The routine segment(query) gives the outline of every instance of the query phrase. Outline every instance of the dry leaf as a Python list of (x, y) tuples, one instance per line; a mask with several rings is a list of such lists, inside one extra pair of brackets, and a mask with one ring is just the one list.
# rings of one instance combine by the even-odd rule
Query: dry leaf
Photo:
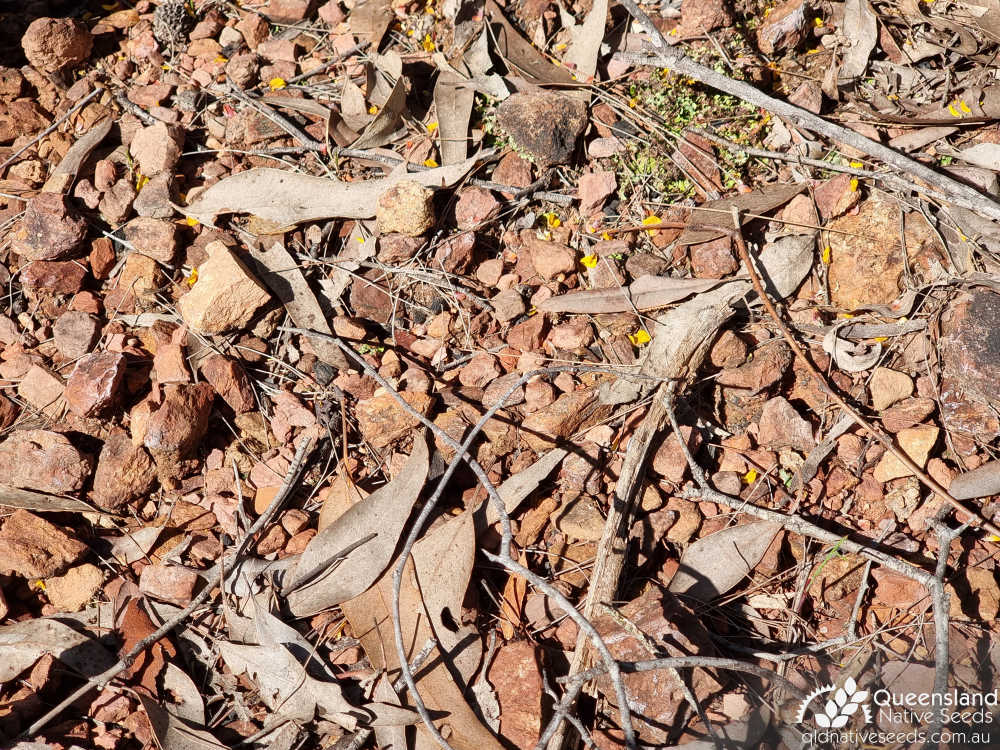
[(502, 10), (494, 0), (486, 0), (485, 11), (493, 31), (499, 53), (507, 63), (529, 82), (537, 85), (546, 84), (569, 84), (573, 82), (572, 76), (566, 68), (555, 66), (525, 38), (521, 34), (507, 19)]
[(94, 638), (55, 619), (47, 618), (38, 618), (21, 621), (11, 625), (0, 627), (0, 653), (4, 654), (0, 661), (0, 684), (7, 683), (32, 666), (44, 655), (49, 654), (76, 672), (86, 676), (94, 676), (110, 668), (116, 662), (111, 653)]
[(0, 506), (47, 512), (75, 512), (106, 513), (79, 499), (21, 489), (0, 485)]
[(305, 222), (336, 217), (361, 219), (374, 217), (379, 196), (400, 179), (411, 180), (428, 187), (450, 186), (463, 177), (478, 161), (477, 156), (458, 164), (414, 173), (395, 170), (389, 177), (349, 183), (271, 168), (255, 168), (224, 178), (204, 191), (187, 207), (175, 207), (178, 211), (196, 219), (203, 224), (211, 225), (217, 215), (228, 213), (251, 213), (283, 227)]
[[(406, 92), (405, 79), (402, 73), (402, 61), (397, 52), (391, 51), (381, 56), (376, 56), (376, 64), (380, 75), (376, 76), (376, 89), (371, 98), (380, 107), (374, 119), (351, 147), (358, 149), (369, 149), (383, 146), (392, 140), (406, 105)], [(386, 81), (386, 75), (394, 81), (390, 86)]]
[(758, 563), (781, 528), (780, 523), (760, 522), (731, 527), (699, 539), (689, 546), (682, 556), (679, 568), (669, 586), (669, 591), (689, 596), (706, 602), (724, 594), (741, 582)]
[(825, 335), (823, 341), (823, 350), (831, 356), (838, 367), (846, 372), (861, 372), (869, 369), (877, 364), (882, 352), (881, 342), (869, 347), (864, 344), (849, 341), (839, 337), (838, 332), (840, 326), (833, 326)]
[(850, 44), (843, 56), (839, 73), (840, 81), (852, 81), (862, 76), (867, 69), (869, 57), (877, 42), (878, 34), (877, 19), (867, 0), (845, 0), (843, 33), (848, 37)]
[(994, 460), (985, 463), (975, 469), (956, 476), (952, 481), (948, 489), (950, 494), (958, 500), (964, 500), (1000, 494), (1000, 461)]
[[(350, 508), (347, 512), (313, 538), (299, 558), (298, 564), (285, 589), (289, 610), (298, 617), (309, 616), (360, 594), (375, 582), (393, 559), (400, 535), (426, 480), (429, 466), (429, 453), (425, 437), (419, 432), (414, 441), (413, 451), (399, 476)], [(347, 549), (370, 535), (374, 537), (355, 547), (333, 569), (331, 563)]]
[(725, 283), (725, 280), (676, 278), (652, 276), (647, 275), (639, 278), (629, 286), (615, 289), (583, 290), (555, 296), (544, 301), (537, 306), (542, 312), (589, 314), (640, 311), (645, 311), (668, 305)]
[(786, 203), (806, 188), (804, 184), (786, 185), (776, 184), (750, 192), (703, 203), (695, 214), (698, 220), (693, 220), (676, 241), (681, 245), (697, 244), (713, 240), (725, 235), (727, 231), (713, 227), (732, 227), (731, 208), (736, 207), (739, 211), (742, 224), (754, 219), (754, 215), (762, 215)]
[(147, 716), (158, 746), (164, 750), (216, 750), (229, 746), (220, 742), (204, 728), (188, 721), (167, 710), (152, 697), (143, 692), (136, 692), (135, 694)]

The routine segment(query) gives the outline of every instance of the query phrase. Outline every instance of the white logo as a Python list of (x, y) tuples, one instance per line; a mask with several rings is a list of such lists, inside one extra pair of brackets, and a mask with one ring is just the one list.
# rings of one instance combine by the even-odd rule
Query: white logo
[(831, 684), (819, 687), (807, 696), (800, 705), (796, 719), (796, 723), (804, 723), (807, 711), (811, 703), (821, 696), (832, 693), (831, 697), (827, 700), (821, 711), (816, 709), (812, 713), (813, 722), (820, 729), (839, 729), (846, 726), (851, 717), (861, 708), (866, 724), (870, 723), (872, 719), (869, 705), (865, 702), (869, 696), (868, 690), (860, 690), (853, 678), (848, 678), (841, 689)]

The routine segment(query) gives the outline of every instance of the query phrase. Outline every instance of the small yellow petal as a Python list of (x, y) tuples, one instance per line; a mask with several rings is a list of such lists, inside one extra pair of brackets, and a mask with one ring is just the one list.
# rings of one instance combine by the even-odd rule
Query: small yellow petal
[(197, 268), (193, 268), (191, 272), (185, 279), (185, 283), (187, 283), (189, 287), (193, 287), (193, 285), (197, 282), (198, 278), (198, 272)]
[(368, 114), (373, 115), (377, 114), (379, 110), (377, 106), (373, 105), (371, 106), (370, 106), (368, 110)]
[(551, 228), (558, 228), (561, 224), (561, 219), (553, 212), (548, 212), (543, 214), (546, 219), (547, 226)]
[(228, 62), (228, 58), (221, 54), (220, 54), (215, 57), (214, 62), (217, 63), (224, 63)]
[(433, 52), (436, 48), (435, 44), (430, 35), (431, 34), (426, 34), (422, 42), (422, 48), (427, 52)]
[(568, 45), (565, 43), (560, 43), (555, 46), (555, 50), (558, 51), (562, 51), (566, 49)]
[(824, 23), (823, 19), (819, 17), (815, 17), (814, 20), (814, 25), (817, 27), (822, 27)]
[(964, 100), (959, 100), (959, 108), (962, 112), (967, 113), (971, 113), (971, 109), (968, 105)]
[(953, 104), (948, 105), (948, 110), (951, 115), (957, 118), (961, 116), (959, 112)]
[(880, 343), (884, 342), (888, 340), (888, 337), (884, 336), (880, 336), (882, 337), (876, 337), (875, 336), (874, 341)]
[(822, 263), (825, 265), (829, 265), (831, 261), (832, 249), (829, 245), (824, 248), (822, 255)]
[(437, 121), (426, 124), (426, 129), (431, 133), (435, 132), (439, 128), (439, 123)]
[(753, 483), (757, 479), (758, 474), (756, 469), (751, 468), (742, 478), (744, 483), (749, 484)]
[(633, 346), (640, 347), (648, 343), (651, 339), (649, 333), (644, 329), (638, 329), (635, 333), (627, 335)]
[(606, 231), (603, 231), (601, 235), (601, 239), (607, 241), (609, 241), (611, 238), (610, 234)]
[(855, 169), (860, 169), (864, 167), (864, 166), (863, 162), (857, 161), (850, 161), (850, 166)]
[(595, 268), (598, 262), (598, 258), (596, 254), (588, 255), (581, 258), (581, 264), (585, 267), (590, 269)]
[(188, 216), (185, 220), (188, 226), (192, 227), (196, 226), (200, 223), (198, 219)]
[(656, 226), (661, 224), (662, 220), (660, 217), (653, 215), (644, 218), (642, 222), (643, 226)]
[(856, 191), (858, 190), (859, 182), (857, 178), (852, 178), (850, 181), (850, 190), (852, 191)]
[(268, 85), (270, 90), (274, 91), (282, 89), (287, 85), (285, 80), (279, 77), (276, 77), (269, 80)]
[(432, 158), (427, 158), (423, 163), (425, 167), (435, 168), (439, 166), (438, 162)]

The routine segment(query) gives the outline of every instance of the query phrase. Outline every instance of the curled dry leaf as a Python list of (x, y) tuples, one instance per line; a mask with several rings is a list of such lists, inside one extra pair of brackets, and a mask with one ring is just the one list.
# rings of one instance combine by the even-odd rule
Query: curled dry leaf
[(958, 500), (970, 499), (1000, 494), (1000, 460), (994, 460), (985, 463), (975, 469), (956, 476), (949, 487), (949, 493)]
[(823, 341), (823, 350), (831, 356), (838, 367), (847, 372), (861, 372), (869, 369), (875, 365), (881, 356), (882, 350), (881, 342), (869, 347), (863, 344), (848, 341), (838, 336), (839, 326), (835, 326), (825, 334)]
[(135, 692), (148, 718), (158, 746), (164, 750), (218, 750), (229, 746), (220, 742), (201, 726), (169, 711), (152, 697), (143, 692)]
[(3, 656), (0, 660), (0, 684), (6, 683), (34, 665), (44, 655), (49, 654), (80, 674), (88, 676), (96, 675), (111, 667), (116, 662), (110, 652), (93, 637), (55, 619), (49, 618), (37, 618), (23, 621), (0, 628), (0, 652)]
[(78, 512), (103, 513), (98, 509), (94, 508), (86, 502), (77, 499), (5, 486), (0, 485), (0, 506), (47, 512)]
[(395, 169), (389, 177), (348, 183), (330, 178), (318, 177), (270, 168), (256, 168), (222, 179), (204, 191), (187, 207), (174, 207), (179, 211), (210, 226), (218, 215), (229, 213), (251, 213), (281, 226), (289, 226), (304, 222), (336, 217), (362, 219), (374, 217), (379, 196), (401, 179), (411, 180), (427, 187), (448, 187), (463, 177), (479, 161), (477, 156), (456, 164), (415, 173)]
[[(383, 55), (375, 56), (376, 70), (376, 87), (371, 98), (379, 109), (373, 120), (351, 147), (359, 149), (368, 149), (383, 146), (392, 139), (406, 105), (406, 91), (405, 78), (402, 73), (402, 61), (398, 53), (391, 51)], [(393, 80), (391, 85), (386, 78)]]
[(714, 288), (725, 281), (714, 279), (695, 279), (648, 276), (641, 277), (627, 287), (612, 289), (586, 290), (567, 293), (549, 298), (538, 305), (538, 309), (543, 312), (593, 314), (651, 310), (679, 301), (689, 296)]
[(708, 601), (724, 594), (739, 584), (761, 559), (781, 527), (779, 523), (761, 522), (731, 527), (699, 539), (688, 547), (681, 559), (679, 568), (669, 586), (671, 592), (687, 595), (703, 601)]
[[(425, 436), (418, 434), (414, 441), (413, 451), (399, 476), (350, 508), (333, 523), (315, 536), (298, 559), (298, 564), (285, 589), (290, 611), (298, 617), (305, 617), (359, 595), (375, 582), (393, 559), (400, 535), (426, 480), (429, 466), (429, 453)], [(332, 569), (331, 562), (353, 545), (357, 545)], [(359, 541), (373, 534), (371, 539), (358, 545)]]

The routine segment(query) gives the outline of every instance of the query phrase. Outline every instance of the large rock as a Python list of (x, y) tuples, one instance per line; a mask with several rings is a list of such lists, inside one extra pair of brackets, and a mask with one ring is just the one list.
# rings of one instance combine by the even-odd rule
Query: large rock
[(270, 294), (237, 257), (222, 243), (217, 241), (208, 244), (205, 249), (210, 258), (199, 266), (197, 281), (192, 289), (178, 301), (177, 306), (184, 321), (192, 328), (203, 333), (218, 334), (242, 328), (250, 321), (259, 308), (270, 300)]
[(87, 545), (72, 537), (61, 528), (26, 510), (17, 510), (8, 517), (0, 530), (0, 574), (7, 573), (31, 579), (60, 575), (83, 557), (87, 550)]
[(105, 442), (99, 457), (93, 484), (93, 498), (100, 507), (107, 510), (116, 510), (123, 505), (147, 494), (155, 482), (154, 465), (146, 450), (141, 446), (135, 446), (124, 431), (115, 431)]
[(126, 362), (124, 354), (116, 352), (101, 352), (84, 356), (78, 362), (67, 382), (64, 395), (70, 410), (77, 415), (84, 417), (94, 416), (104, 411), (114, 404), (119, 394), (124, 379)]
[[(357, 402), (356, 415), (362, 436), (373, 448), (380, 449), (412, 433), (420, 423), (417, 418), (403, 410), (392, 394), (385, 393)], [(399, 394), (415, 410), (426, 416), (433, 402), (433, 398), (427, 394), (411, 391), (404, 391)]]
[(170, 384), (165, 386), (163, 402), (150, 416), (146, 426), (143, 443), (153, 456), (158, 466), (169, 466), (189, 456), (206, 432), (211, 414), (214, 391), (208, 383), (192, 384)]
[(44, 430), (18, 430), (0, 445), (0, 475), (3, 483), (20, 488), (58, 494), (72, 493), (80, 489), (90, 474), (91, 464), (89, 457), (81, 452), (62, 434)]
[(14, 252), (30, 260), (54, 260), (72, 255), (79, 249), (87, 233), (87, 224), (85, 219), (77, 215), (64, 195), (57, 193), (43, 192), (30, 200), (21, 219), (15, 226), (11, 234), (11, 246)]
[(72, 65), (77, 65), (88, 59), (93, 46), (93, 37), (85, 25), (76, 19), (39, 17), (29, 25), (21, 41), (25, 56), (33, 67), (44, 72), (53, 73)]
[(588, 428), (609, 415), (612, 406), (600, 403), (596, 388), (591, 387), (563, 394), (552, 404), (536, 411), (523, 420), (520, 431), (527, 445), (537, 452), (549, 449), (556, 443), (578, 431)]
[(519, 92), (507, 98), (497, 110), (498, 123), (518, 147), (529, 153), (542, 166), (565, 163), (570, 160), (575, 150), (577, 141), (587, 124), (587, 107), (582, 101), (550, 92), (540, 93)]

